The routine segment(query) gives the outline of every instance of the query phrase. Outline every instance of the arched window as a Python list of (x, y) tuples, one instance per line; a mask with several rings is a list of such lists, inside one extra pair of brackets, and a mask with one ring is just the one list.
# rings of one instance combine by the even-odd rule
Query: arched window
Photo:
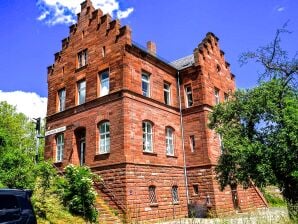
[(153, 137), (152, 125), (149, 121), (145, 121), (142, 123), (143, 135), (143, 151), (148, 152), (153, 152), (153, 142), (152, 135)]
[(109, 153), (110, 151), (110, 122), (108, 121), (106, 121), (99, 124), (99, 153), (102, 154)]
[(167, 127), (166, 130), (166, 154), (169, 155), (173, 156), (174, 154), (174, 132), (173, 128), (169, 127)]

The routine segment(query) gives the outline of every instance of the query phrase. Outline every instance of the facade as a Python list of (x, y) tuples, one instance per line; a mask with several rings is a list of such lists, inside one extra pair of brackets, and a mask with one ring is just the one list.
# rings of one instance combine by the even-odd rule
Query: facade
[(152, 42), (148, 42), (146, 50), (135, 45), (131, 39), (131, 30), (126, 26), (121, 26), (119, 20), (112, 20), (109, 15), (104, 15), (100, 9), (94, 9), (91, 2), (88, 0), (82, 3), (77, 23), (71, 26), (69, 36), (62, 41), (62, 50), (55, 54), (55, 63), (48, 68), (48, 98), (45, 157), (54, 160), (56, 166), (61, 169), (69, 164), (86, 165), (104, 178), (104, 184), (98, 188), (100, 195), (112, 206), (131, 220), (149, 220), (177, 218), (187, 216), (190, 208), (198, 210), (211, 209), (218, 214), (232, 212), (236, 209), (246, 210), (266, 206), (266, 202), (256, 187), (245, 189), (227, 189), (221, 193), (215, 177), (214, 167), (221, 152), (221, 141), (219, 136), (207, 127), (208, 117), (213, 105), (226, 99), (235, 89), (234, 75), (230, 72), (229, 65), (224, 58), (224, 52), (220, 50), (217, 36), (209, 32), (191, 55), (170, 63), (165, 62), (156, 56), (156, 45)]

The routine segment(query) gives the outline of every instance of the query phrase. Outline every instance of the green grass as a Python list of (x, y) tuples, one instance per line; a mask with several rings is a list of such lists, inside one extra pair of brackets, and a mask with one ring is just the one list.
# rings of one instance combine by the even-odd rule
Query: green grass
[(282, 197), (282, 196), (279, 192), (277, 187), (271, 186), (263, 189), (262, 188), (262, 192), (270, 207), (285, 207), (287, 206), (286, 202)]

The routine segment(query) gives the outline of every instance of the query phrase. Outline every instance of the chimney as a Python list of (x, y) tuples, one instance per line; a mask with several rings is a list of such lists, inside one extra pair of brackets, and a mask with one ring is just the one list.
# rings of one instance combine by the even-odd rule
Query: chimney
[(148, 53), (152, 54), (152, 55), (156, 56), (156, 46), (155, 42), (149, 41), (147, 43), (147, 49)]

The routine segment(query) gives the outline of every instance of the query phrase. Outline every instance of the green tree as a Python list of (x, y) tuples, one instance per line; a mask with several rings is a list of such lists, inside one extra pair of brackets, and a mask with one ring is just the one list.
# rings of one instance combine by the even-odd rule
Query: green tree
[(60, 179), (60, 183), (58, 183), (58, 187), (63, 201), (65, 206), (67, 206), (70, 212), (76, 215), (79, 215), (83, 217), (88, 221), (94, 223), (97, 219), (98, 213), (95, 206), (96, 193), (93, 187), (94, 181), (98, 181), (99, 177), (95, 174), (93, 174), (89, 168), (84, 166), (80, 167), (77, 167), (73, 165), (68, 165), (65, 169), (65, 175)]
[(213, 112), (210, 116), (210, 122), (209, 127), (215, 130), (223, 136), (224, 149), (216, 169), (218, 179), (222, 189), (228, 185), (242, 184), (248, 187), (253, 180), (257, 186), (265, 186), (269, 184), (274, 184), (278, 185), (284, 197), (287, 201), (291, 217), (297, 216), (297, 206), (296, 211), (293, 209), (298, 202), (298, 180), (297, 176), (298, 170), (298, 102), (297, 85), (298, 61), (296, 57), (288, 58), (288, 52), (282, 49), (281, 44), (280, 35), (288, 31), (283, 28), (278, 30), (273, 42), (264, 47), (261, 47), (254, 52), (248, 52), (242, 55), (241, 61), (246, 63), (249, 59), (253, 59), (264, 67), (264, 73), (260, 76), (259, 85), (254, 88), (246, 90), (239, 90), (226, 102), (215, 107)]
[(34, 185), (35, 176), (33, 171), (34, 169), (34, 156), (35, 142), (34, 138), (35, 134), (34, 125), (24, 114), (16, 112), (16, 108), (12, 106), (5, 102), (0, 102), (0, 172), (0, 186), (4, 187), (15, 188), (28, 188), (33, 189)]

